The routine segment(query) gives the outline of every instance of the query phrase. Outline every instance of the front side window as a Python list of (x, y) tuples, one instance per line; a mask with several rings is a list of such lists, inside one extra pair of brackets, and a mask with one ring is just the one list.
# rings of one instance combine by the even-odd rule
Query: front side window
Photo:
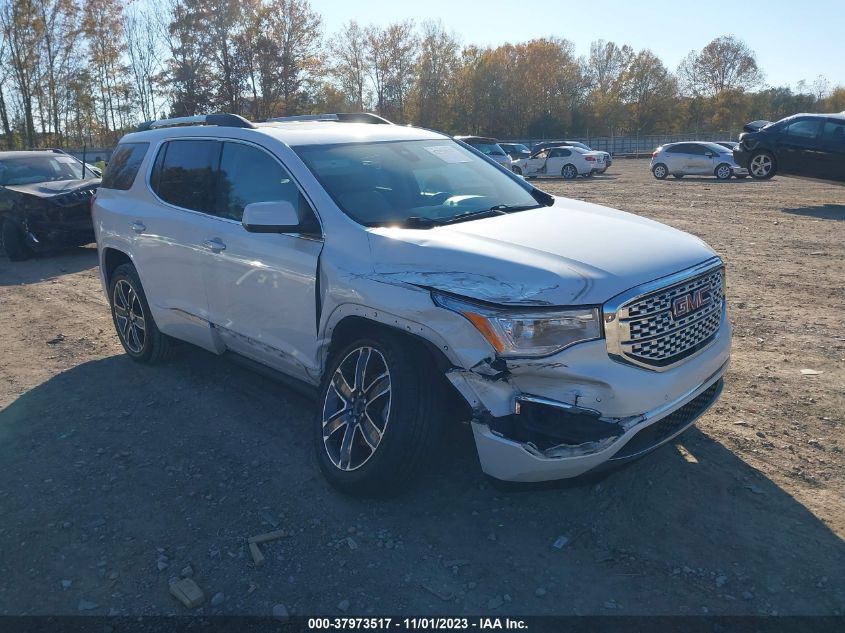
[(265, 152), (255, 147), (240, 143), (225, 142), (220, 162), (216, 215), (241, 222), (245, 206), (255, 202), (288, 201), (296, 208), (300, 208), (301, 196), (289, 173), (278, 162)]
[(126, 190), (131, 188), (144, 157), (149, 147), (149, 143), (124, 143), (117, 146), (106, 169), (100, 187), (109, 189)]
[(802, 119), (789, 124), (786, 129), (785, 132), (788, 136), (805, 139), (813, 139), (818, 135), (819, 121), (815, 119)]
[(405, 224), (414, 221), (441, 223), (481, 212), (497, 213), (541, 206), (529, 190), (485, 160), (450, 139), (299, 146), (294, 149), (340, 208), (356, 221), (367, 226)]
[(202, 212), (213, 212), (214, 206), (215, 180), (221, 152), (221, 142), (212, 140), (174, 140), (166, 143), (159, 151), (153, 170), (151, 183), (154, 190), (163, 201), (179, 207)]

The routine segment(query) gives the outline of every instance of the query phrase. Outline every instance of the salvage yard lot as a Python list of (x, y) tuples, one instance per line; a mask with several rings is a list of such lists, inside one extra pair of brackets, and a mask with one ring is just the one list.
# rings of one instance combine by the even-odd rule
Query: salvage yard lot
[[(170, 578), (191, 574), (207, 596), (201, 613), (269, 614), (276, 603), (298, 614), (547, 614), (845, 614), (845, 257), (845, 187), (784, 178), (766, 182), (689, 178), (660, 182), (651, 177), (646, 161), (618, 160), (605, 175), (590, 180), (537, 182), (545, 190), (635, 212), (696, 234), (716, 248), (726, 261), (730, 317), (735, 329), (733, 360), (721, 401), (692, 429), (654, 454), (599, 481), (502, 491), (492, 486), (480, 472), (468, 428), (453, 428), (429, 474), (406, 495), (389, 501), (355, 500), (335, 493), (319, 475), (311, 446), (312, 403), (275, 383), (197, 349), (181, 346), (166, 367), (140, 367), (122, 354), (99, 283), (93, 247), (17, 264), (0, 261), (0, 614), (162, 614), (187, 612), (167, 591)], [(263, 547), (267, 563), (256, 570), (248, 553), (247, 536), (283, 528), (288, 536)]]

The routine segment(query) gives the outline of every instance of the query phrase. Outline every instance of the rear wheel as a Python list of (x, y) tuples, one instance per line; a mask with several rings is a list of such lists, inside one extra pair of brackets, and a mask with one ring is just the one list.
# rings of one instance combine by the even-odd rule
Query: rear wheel
[(320, 388), (320, 405), (315, 427), (314, 439), (318, 462), (322, 472), (332, 485), (345, 493), (364, 496), (388, 496), (398, 493), (429, 463), (442, 426), (441, 398), (436, 395), (440, 386), (433, 377), (433, 371), (423, 349), (395, 334), (382, 332), (356, 339), (334, 354)]
[(26, 234), (24, 229), (20, 222), (11, 218), (5, 218), (2, 223), (2, 244), (8, 258), (12, 261), (22, 261), (31, 257), (35, 254), (26, 242)]
[(135, 361), (152, 364), (164, 361), (170, 353), (171, 339), (159, 331), (151, 314), (140, 279), (134, 266), (130, 264), (122, 264), (115, 269), (111, 276), (109, 287), (109, 295), (114, 325), (126, 353)]
[(731, 166), (725, 163), (721, 163), (715, 168), (714, 173), (717, 179), (722, 180), (729, 180), (733, 173)]
[(749, 173), (754, 179), (765, 180), (774, 176), (776, 172), (776, 165), (775, 160), (772, 154), (766, 151), (757, 151), (752, 154), (749, 161)]
[(568, 180), (572, 180), (578, 177), (578, 173), (577, 168), (572, 164), (566, 164), (561, 171), (561, 175), (564, 179)]
[(660, 180), (665, 179), (668, 175), (668, 169), (666, 165), (661, 163), (658, 163), (652, 168), (652, 172), (655, 178), (660, 179)]
[(522, 175), (522, 170), (521, 168), (517, 166), (513, 166), (512, 169), (513, 173), (517, 174), (518, 175)]

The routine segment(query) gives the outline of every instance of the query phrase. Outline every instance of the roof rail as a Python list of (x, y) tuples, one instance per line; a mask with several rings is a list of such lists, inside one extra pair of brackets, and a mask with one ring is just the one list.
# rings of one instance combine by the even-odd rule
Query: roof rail
[(239, 115), (227, 113), (214, 113), (214, 114), (180, 117), (158, 120), (146, 121), (138, 125), (135, 131), (137, 132), (168, 127), (196, 125), (209, 125), (213, 126), (247, 128), (255, 128), (254, 124)]
[(271, 118), (267, 122), (286, 122), (309, 121), (323, 121), (346, 122), (376, 124), (385, 124), (392, 125), (392, 122), (376, 114), (367, 112), (355, 112), (351, 113), (332, 113), (309, 115), (299, 115)]

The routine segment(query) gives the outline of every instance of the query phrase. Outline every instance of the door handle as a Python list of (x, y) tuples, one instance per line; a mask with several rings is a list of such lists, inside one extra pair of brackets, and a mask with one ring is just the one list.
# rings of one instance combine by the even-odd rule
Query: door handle
[(226, 245), (218, 238), (212, 238), (203, 242), (203, 247), (210, 251), (214, 253), (219, 253), (226, 249)]
[(138, 221), (133, 221), (130, 226), (132, 230), (136, 233), (142, 233), (146, 230), (146, 226), (142, 222)]

